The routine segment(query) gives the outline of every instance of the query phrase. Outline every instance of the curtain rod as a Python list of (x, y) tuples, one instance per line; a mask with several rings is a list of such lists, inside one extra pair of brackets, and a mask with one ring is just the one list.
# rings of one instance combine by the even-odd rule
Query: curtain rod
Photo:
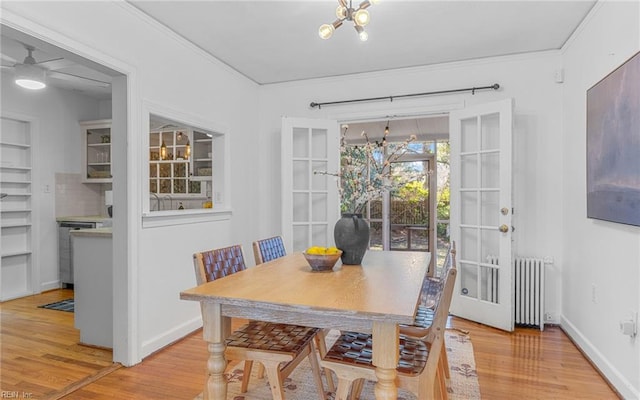
[(326, 102), (319, 103), (315, 102), (310, 102), (310, 107), (313, 108), (317, 107), (319, 109), (325, 105), (332, 105), (349, 103), (384, 100), (388, 99), (391, 103), (395, 99), (401, 98), (434, 95), (446, 94), (460, 92), (467, 92), (469, 91), (474, 95), (476, 91), (490, 89), (497, 90), (501, 87), (496, 82), (495, 84), (488, 86), (445, 90), (428, 92), (408, 94), (393, 96), (388, 96), (367, 98)]

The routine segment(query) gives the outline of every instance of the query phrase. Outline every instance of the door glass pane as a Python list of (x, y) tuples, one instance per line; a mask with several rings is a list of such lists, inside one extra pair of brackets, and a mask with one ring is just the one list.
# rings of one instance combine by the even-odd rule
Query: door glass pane
[(497, 149), (499, 148), (500, 138), (499, 113), (495, 113), (493, 114), (489, 114), (481, 117), (481, 150)]
[(478, 262), (477, 255), (478, 234), (478, 230), (475, 228), (461, 228), (461, 243), (458, 257), (463, 260)]
[(328, 230), (328, 225), (324, 224), (320, 225), (312, 225), (312, 244), (318, 246), (329, 247), (331, 244), (329, 239)]
[(461, 188), (478, 188), (477, 171), (477, 155), (470, 155), (466, 156), (461, 156)]
[(466, 119), (461, 121), (461, 153), (478, 151), (478, 146), (477, 117)]
[(327, 144), (328, 140), (327, 138), (328, 134), (326, 129), (312, 129), (312, 146), (311, 150), (312, 154), (312, 158), (317, 159), (327, 159)]
[(491, 267), (481, 266), (480, 269), (481, 280), (480, 281), (481, 299), (487, 301), (494, 303), (498, 303), (498, 286), (499, 270)]
[(408, 227), (405, 225), (399, 226), (391, 224), (390, 232), (390, 246), (391, 250), (404, 250), (408, 249)]
[(309, 197), (308, 193), (293, 193), (293, 222), (305, 222), (309, 221)]
[(299, 252), (303, 251), (308, 248), (309, 238), (309, 231), (307, 225), (301, 226), (296, 226), (294, 225), (292, 230), (293, 232), (293, 247), (292, 252)]
[(499, 200), (499, 192), (495, 191), (489, 192), (483, 192), (481, 195), (481, 224), (485, 226), (493, 226), (497, 227), (499, 224), (500, 211)]
[(477, 192), (461, 192), (461, 223), (467, 225), (478, 225), (477, 210), (478, 202), (477, 198), (478, 196)]
[(482, 181), (481, 183), (482, 187), (487, 188), (498, 188), (500, 183), (500, 176), (499, 153), (485, 153), (481, 155), (481, 177)]
[(327, 185), (329, 180), (334, 181), (337, 177), (330, 176), (323, 174), (318, 174), (313, 172), (320, 171), (327, 171), (327, 162), (323, 161), (313, 161), (312, 164), (312, 190), (327, 190)]
[(309, 189), (309, 161), (293, 161), (293, 190), (305, 190)]
[(497, 260), (499, 253), (499, 243), (500, 235), (507, 235), (500, 232), (497, 226), (487, 229), (483, 229), (482, 232), (480, 261), (482, 262), (499, 264), (497, 261), (493, 262), (490, 260)]
[(477, 291), (478, 274), (477, 272), (478, 270), (476, 265), (463, 262), (460, 262), (460, 293), (464, 296), (475, 298), (479, 297), (478, 296)]
[(383, 250), (382, 239), (382, 222), (370, 222), (370, 240), (369, 249)]
[(328, 197), (326, 193), (313, 193), (312, 196), (312, 221), (317, 222), (323, 221), (327, 221)]
[(293, 158), (308, 158), (309, 138), (308, 128), (299, 128), (293, 127)]
[(161, 179), (159, 180), (160, 184), (160, 193), (171, 193), (171, 179)]

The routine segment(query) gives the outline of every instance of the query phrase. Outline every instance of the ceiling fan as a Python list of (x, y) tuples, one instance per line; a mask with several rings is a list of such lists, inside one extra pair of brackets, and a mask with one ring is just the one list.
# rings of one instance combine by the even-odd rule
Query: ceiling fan
[(74, 63), (61, 57), (45, 61), (37, 62), (32, 54), (36, 50), (33, 46), (25, 45), (24, 46), (28, 54), (21, 64), (9, 56), (2, 54), (2, 60), (12, 63), (14, 65), (2, 65), (2, 69), (10, 69), (14, 71), (16, 85), (17, 84), (28, 89), (37, 90), (46, 87), (47, 78), (71, 81), (93, 86), (104, 87), (109, 87), (111, 83), (56, 70), (76, 65)]

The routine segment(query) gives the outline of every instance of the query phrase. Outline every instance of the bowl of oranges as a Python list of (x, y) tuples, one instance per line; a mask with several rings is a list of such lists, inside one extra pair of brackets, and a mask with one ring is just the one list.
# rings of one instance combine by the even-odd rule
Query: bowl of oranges
[(326, 247), (312, 246), (306, 250), (303, 254), (313, 271), (331, 271), (342, 254), (342, 251), (334, 247)]

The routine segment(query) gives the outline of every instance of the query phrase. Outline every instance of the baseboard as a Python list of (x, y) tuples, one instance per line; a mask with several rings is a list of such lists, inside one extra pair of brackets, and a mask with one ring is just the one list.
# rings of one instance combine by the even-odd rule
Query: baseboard
[(202, 320), (200, 316), (186, 322), (151, 339), (143, 342), (141, 348), (141, 356), (144, 358), (153, 353), (183, 338), (194, 331), (202, 327)]
[(45, 282), (41, 283), (40, 288), (40, 293), (53, 290), (60, 289), (61, 285), (59, 279), (55, 281)]
[(638, 389), (634, 387), (608, 360), (570, 321), (561, 315), (561, 320), (560, 327), (574, 343), (582, 353), (591, 363), (620, 397), (627, 400), (640, 399), (640, 393)]

